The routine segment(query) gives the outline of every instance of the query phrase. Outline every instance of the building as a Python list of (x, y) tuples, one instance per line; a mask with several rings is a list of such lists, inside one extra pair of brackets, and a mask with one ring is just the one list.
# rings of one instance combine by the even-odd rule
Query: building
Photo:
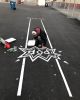
[(24, 0), (24, 4), (31, 5), (41, 5), (39, 6), (45, 5), (45, 0)]
[[(31, 5), (35, 5), (44, 6), (45, 4), (45, 0), (16, 0), (17, 3), (24, 2), (24, 4)], [(0, 2), (9, 2), (11, 0), (0, 0)]]

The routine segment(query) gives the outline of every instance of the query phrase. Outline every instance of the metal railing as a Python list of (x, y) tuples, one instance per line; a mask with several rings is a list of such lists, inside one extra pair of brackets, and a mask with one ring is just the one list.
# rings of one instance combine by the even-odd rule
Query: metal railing
[(76, 0), (74, 0), (74, 3), (69, 2), (71, 3), (61, 2), (54, 2), (50, 3), (53, 4), (51, 6), (56, 9), (65, 14), (72, 18), (76, 18), (80, 20), (80, 4), (77, 3)]

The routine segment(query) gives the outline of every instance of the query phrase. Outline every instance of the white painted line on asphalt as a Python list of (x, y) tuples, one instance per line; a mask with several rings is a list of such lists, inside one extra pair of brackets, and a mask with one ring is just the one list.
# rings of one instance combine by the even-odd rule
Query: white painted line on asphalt
[(28, 42), (29, 33), (30, 29), (31, 19), (30, 17), (29, 24), (27, 34), (26, 43), (25, 44), (25, 48), (27, 48)]
[[(63, 72), (62, 68), (61, 67), (58, 59), (55, 59), (59, 70), (61, 74), (63, 80), (67, 90), (69, 97), (73, 97), (70, 89), (67, 81)], [(53, 49), (53, 47), (50, 40), (47, 32), (43, 22), (41, 18), (41, 22), (45, 32), (47, 36), (48, 41), (50, 45), (51, 49)]]
[[(24, 74), (25, 64), (26, 58), (23, 58), (21, 70), (19, 82), (17, 94), (17, 96), (21, 96), (22, 87)], [(31, 17), (29, 20), (29, 22), (27, 34), (25, 46), (25, 48), (27, 48), (28, 40), (30, 28), (31, 21)]]
[(53, 47), (50, 40), (47, 32), (43, 23), (42, 19), (41, 18), (41, 22), (45, 32), (47, 36), (47, 38), (51, 48), (52, 50)]
[(39, 19), (41, 18), (32, 18), (34, 20)]
[(72, 97), (72, 93), (71, 92), (68, 84), (66, 79), (62, 70), (59, 62), (58, 59), (55, 59), (59, 69), (62, 77), (64, 81), (65, 85), (69, 95), (69, 97)]

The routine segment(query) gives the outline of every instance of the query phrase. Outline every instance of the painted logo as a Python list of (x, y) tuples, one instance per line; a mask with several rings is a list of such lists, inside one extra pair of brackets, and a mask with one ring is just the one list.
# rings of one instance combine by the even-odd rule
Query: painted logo
[(61, 55), (57, 53), (56, 54), (56, 49), (50, 49), (46, 47), (42, 48), (39, 48), (35, 46), (31, 48), (18, 48), (24, 53), (17, 58), (22, 58), (29, 57), (33, 63), (36, 59), (38, 59), (39, 58), (47, 62), (50, 62), (48, 61), (52, 58), (56, 59), (60, 59), (60, 57)]

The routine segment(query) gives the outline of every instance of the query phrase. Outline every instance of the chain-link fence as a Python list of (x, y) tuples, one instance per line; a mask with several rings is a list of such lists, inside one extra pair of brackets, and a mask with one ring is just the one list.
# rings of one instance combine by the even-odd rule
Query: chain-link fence
[(52, 3), (51, 3), (53, 8), (54, 8), (67, 15), (69, 16), (67, 17), (76, 18), (80, 20), (80, 4), (76, 1), (78, 0), (74, 0), (74, 3), (70, 3), (72, 2), (68, 3), (64, 1), (65, 2), (60, 2), (52, 1)]

